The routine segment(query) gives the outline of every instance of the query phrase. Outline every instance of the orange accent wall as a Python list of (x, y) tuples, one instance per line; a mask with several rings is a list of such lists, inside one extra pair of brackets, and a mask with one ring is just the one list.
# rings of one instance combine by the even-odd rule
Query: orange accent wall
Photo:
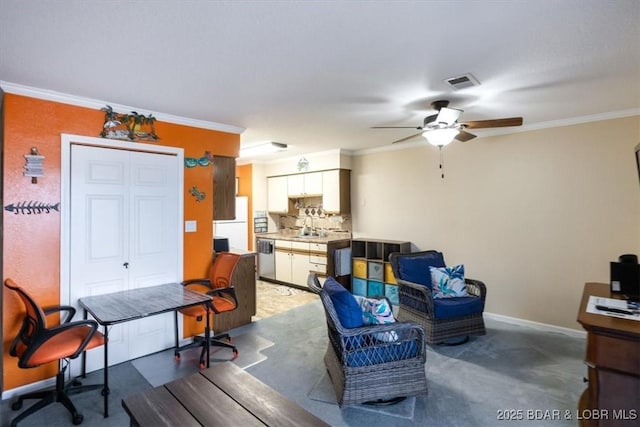
[[(61, 133), (91, 136), (98, 136), (104, 121), (104, 113), (98, 110), (5, 93), (2, 110), (4, 125), (3, 156), (3, 207), (12, 203), (35, 201), (54, 204), (60, 202), (61, 148)], [(60, 303), (60, 213), (53, 211), (48, 214), (30, 215), (14, 214), (3, 210), (3, 225), (2, 248), (3, 263), (2, 280), (10, 277), (34, 296), (41, 305), (55, 305)], [(197, 220), (197, 232), (184, 234), (184, 278), (205, 277), (212, 257), (213, 183), (213, 167), (196, 167), (184, 170), (184, 220)], [(214, 155), (237, 157), (240, 143), (240, 135), (163, 122), (156, 122), (155, 129), (160, 139), (156, 144), (183, 148), (185, 157), (202, 157), (207, 150)], [(3, 337), (3, 391), (56, 375), (56, 363), (33, 369), (18, 369), (16, 358), (9, 356), (8, 349), (19, 328), (23, 307), (19, 299), (3, 287), (2, 319)], [(23, 176), (24, 157), (34, 145), (44, 157), (45, 177), (39, 178), (37, 184), (32, 184), (31, 179)], [(208, 197), (198, 204), (188, 190), (194, 185)], [(185, 333), (199, 328), (185, 321)]]
[(247, 225), (248, 227), (248, 250), (254, 250), (254, 233), (252, 195), (252, 164), (246, 164), (248, 165), (237, 166), (236, 171), (236, 175), (238, 178), (238, 195), (243, 196), (248, 196), (248, 214), (249, 216)]

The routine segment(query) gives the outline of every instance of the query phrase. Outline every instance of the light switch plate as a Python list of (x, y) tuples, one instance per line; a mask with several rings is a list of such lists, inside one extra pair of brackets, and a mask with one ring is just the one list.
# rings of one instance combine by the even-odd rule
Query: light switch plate
[(197, 230), (197, 221), (193, 220), (187, 220), (189, 221), (185, 221), (185, 232), (196, 232)]

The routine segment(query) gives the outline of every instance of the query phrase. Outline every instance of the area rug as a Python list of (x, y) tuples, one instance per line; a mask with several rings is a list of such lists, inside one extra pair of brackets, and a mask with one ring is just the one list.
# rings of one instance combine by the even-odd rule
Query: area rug
[[(349, 406), (349, 408), (378, 413), (378, 414), (413, 420), (416, 400), (415, 396), (411, 396), (402, 401), (394, 405), (384, 406), (362, 405)], [(332, 404), (337, 406), (337, 401), (331, 380), (327, 372), (325, 372), (309, 391), (308, 396), (311, 400)]]
[[(138, 359), (131, 361), (132, 365), (142, 374), (147, 381), (155, 387), (171, 381), (179, 377), (183, 377), (199, 371), (200, 348), (192, 348), (181, 352), (180, 360), (176, 361), (173, 348), (150, 355), (145, 356), (143, 361)], [(274, 343), (253, 333), (245, 333), (237, 336), (232, 335), (233, 343), (238, 349), (239, 355), (233, 362), (241, 368), (245, 369), (267, 359), (261, 351), (274, 345)], [(212, 347), (210, 351), (210, 365), (230, 361), (232, 357), (231, 349)]]
[(263, 319), (283, 312), (307, 303), (319, 300), (319, 296), (312, 292), (283, 285), (258, 280), (256, 285), (257, 305), (256, 315), (252, 317), (253, 321)]

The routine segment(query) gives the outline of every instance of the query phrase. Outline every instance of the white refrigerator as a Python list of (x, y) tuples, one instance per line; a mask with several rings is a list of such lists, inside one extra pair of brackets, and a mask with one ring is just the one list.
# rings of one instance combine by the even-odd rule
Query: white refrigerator
[(227, 238), (231, 249), (235, 249), (248, 250), (248, 197), (244, 196), (238, 196), (236, 199), (236, 220), (231, 220), (213, 221), (213, 230), (214, 238)]

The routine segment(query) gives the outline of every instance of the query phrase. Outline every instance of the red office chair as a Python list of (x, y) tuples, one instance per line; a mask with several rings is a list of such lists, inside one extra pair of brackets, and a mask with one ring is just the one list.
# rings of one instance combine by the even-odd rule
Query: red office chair
[(181, 284), (193, 290), (211, 295), (212, 299), (210, 303), (179, 310), (184, 316), (194, 317), (197, 321), (205, 320), (205, 330), (204, 337), (195, 336), (193, 342), (179, 347), (177, 312), (175, 312), (175, 359), (180, 361), (180, 351), (191, 348), (203, 346), (200, 357), (200, 368), (209, 367), (209, 354), (210, 346), (216, 346), (230, 348), (233, 352), (233, 359), (237, 358), (238, 354), (237, 348), (231, 344), (231, 337), (227, 333), (211, 336), (211, 313), (217, 314), (237, 309), (238, 303), (233, 285), (231, 281), (233, 274), (240, 258), (237, 254), (226, 252), (218, 252), (211, 266), (208, 279), (194, 279), (185, 281)]
[[(9, 351), (10, 355), (19, 358), (18, 367), (23, 368), (33, 368), (54, 361), (58, 361), (58, 370), (55, 388), (21, 395), (11, 406), (14, 411), (22, 408), (23, 400), (30, 399), (41, 399), (12, 420), (11, 426), (15, 427), (22, 419), (54, 402), (60, 402), (71, 412), (73, 425), (77, 425), (83, 422), (83, 415), (78, 412), (68, 396), (72, 393), (103, 388), (103, 384), (82, 386), (76, 379), (65, 385), (64, 374), (69, 363), (68, 359), (75, 359), (85, 351), (105, 344), (104, 336), (97, 329), (97, 323), (91, 320), (71, 321), (76, 311), (74, 307), (68, 306), (57, 306), (45, 308), (41, 308), (25, 290), (20, 287), (11, 279), (6, 279), (4, 285), (9, 289), (17, 293), (24, 304), (26, 312), (20, 331), (12, 343)], [(67, 312), (66, 319), (60, 319), (60, 325), (48, 326), (46, 315)]]

